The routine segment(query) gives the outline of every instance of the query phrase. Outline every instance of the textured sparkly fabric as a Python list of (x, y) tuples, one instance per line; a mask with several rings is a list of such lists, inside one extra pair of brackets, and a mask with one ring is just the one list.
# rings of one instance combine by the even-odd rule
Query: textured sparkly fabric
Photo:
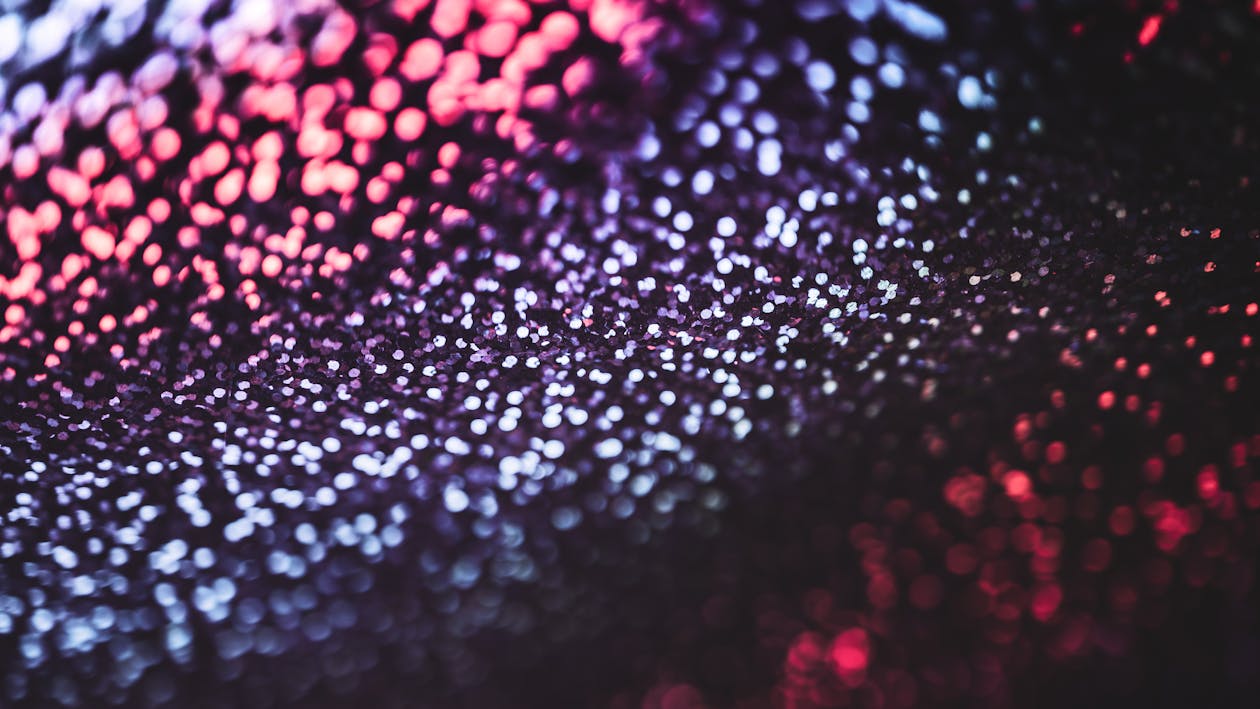
[(0, 706), (346, 707), (912, 707), (1253, 706), (1260, 681), (1260, 395), (1253, 338), (1260, 318), (1260, 6), (1244, 2), (955, 2), (944, 8), (900, 0), (695, 1), (525, 0), (0, 2), (0, 438)]

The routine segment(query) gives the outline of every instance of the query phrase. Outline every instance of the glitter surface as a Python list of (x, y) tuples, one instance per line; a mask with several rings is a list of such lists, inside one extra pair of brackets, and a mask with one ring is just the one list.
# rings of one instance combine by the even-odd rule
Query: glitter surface
[(941, 7), (899, 0), (403, 0), (363, 3), (198, 0), (0, 3), (0, 599), (0, 706), (765, 707), (1252, 706), (1259, 676), (1260, 390), (1252, 375), (1260, 296), (1259, 14), (1247, 3), (974, 2)]

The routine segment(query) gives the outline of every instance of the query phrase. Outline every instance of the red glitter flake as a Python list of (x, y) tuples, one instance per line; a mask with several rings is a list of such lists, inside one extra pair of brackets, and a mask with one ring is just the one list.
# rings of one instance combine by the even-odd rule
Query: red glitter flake
[(1132, 533), (1135, 527), (1136, 522), (1136, 518), (1132, 508), (1125, 506), (1121, 506), (1114, 509), (1110, 515), (1109, 526), (1112, 532), (1118, 536), (1126, 536)]
[(1152, 15), (1145, 20), (1139, 33), (1138, 38), (1139, 44), (1143, 46), (1147, 46), (1155, 39), (1159, 32), (1164, 18), (1162, 15)]
[(1057, 611), (1063, 599), (1062, 589), (1056, 584), (1045, 584), (1036, 588), (1033, 593), (1030, 607), (1033, 617), (1042, 622), (1049, 621)]
[(1113, 391), (1105, 391), (1100, 394), (1098, 400), (1098, 405), (1101, 410), (1109, 410), (1114, 406), (1116, 397)]
[(1007, 495), (1018, 502), (1027, 499), (1031, 496), (1032, 485), (1031, 481), (1027, 474), (1022, 471), (1009, 471), (1003, 478), (1003, 484)]
[(965, 515), (971, 517), (977, 516), (983, 508), (986, 483), (985, 478), (975, 473), (964, 473), (951, 478), (946, 484), (944, 491), (945, 499)]
[(1045, 454), (1047, 462), (1054, 464), (1062, 463), (1066, 457), (1067, 451), (1066, 445), (1058, 440), (1047, 445)]
[(1185, 436), (1179, 433), (1176, 433), (1169, 436), (1165, 444), (1165, 449), (1169, 455), (1174, 457), (1182, 455), (1185, 451), (1186, 447)]
[(854, 686), (862, 682), (870, 660), (870, 641), (866, 631), (859, 628), (852, 628), (838, 634), (831, 645), (829, 656), (835, 670), (845, 683)]
[(1220, 492), (1220, 483), (1218, 469), (1212, 465), (1207, 465), (1199, 473), (1197, 477), (1197, 486), (1199, 495), (1204, 499), (1210, 501), (1216, 499)]

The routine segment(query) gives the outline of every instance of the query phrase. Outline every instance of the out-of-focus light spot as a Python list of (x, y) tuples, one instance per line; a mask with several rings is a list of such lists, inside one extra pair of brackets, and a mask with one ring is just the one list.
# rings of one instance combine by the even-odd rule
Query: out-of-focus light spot
[(830, 659), (836, 671), (847, 683), (860, 684), (870, 660), (870, 642), (866, 631), (858, 628), (851, 628), (840, 633), (833, 641), (829, 653)]
[(921, 39), (937, 42), (945, 40), (947, 36), (947, 26), (943, 19), (917, 4), (904, 0), (883, 0), (884, 8), (889, 17), (907, 32)]
[(1164, 17), (1157, 14), (1147, 17), (1144, 21), (1138, 35), (1139, 45), (1146, 46), (1152, 43), (1158, 34), (1161, 28)]
[(1031, 482), (1027, 474), (1021, 471), (1010, 471), (1003, 477), (1003, 484), (1007, 495), (1013, 499), (1017, 500), (1024, 500), (1031, 496)]
[(835, 85), (836, 79), (836, 74), (834, 69), (828, 64), (822, 61), (815, 61), (806, 66), (806, 78), (810, 86), (815, 90), (821, 92), (829, 91)]

